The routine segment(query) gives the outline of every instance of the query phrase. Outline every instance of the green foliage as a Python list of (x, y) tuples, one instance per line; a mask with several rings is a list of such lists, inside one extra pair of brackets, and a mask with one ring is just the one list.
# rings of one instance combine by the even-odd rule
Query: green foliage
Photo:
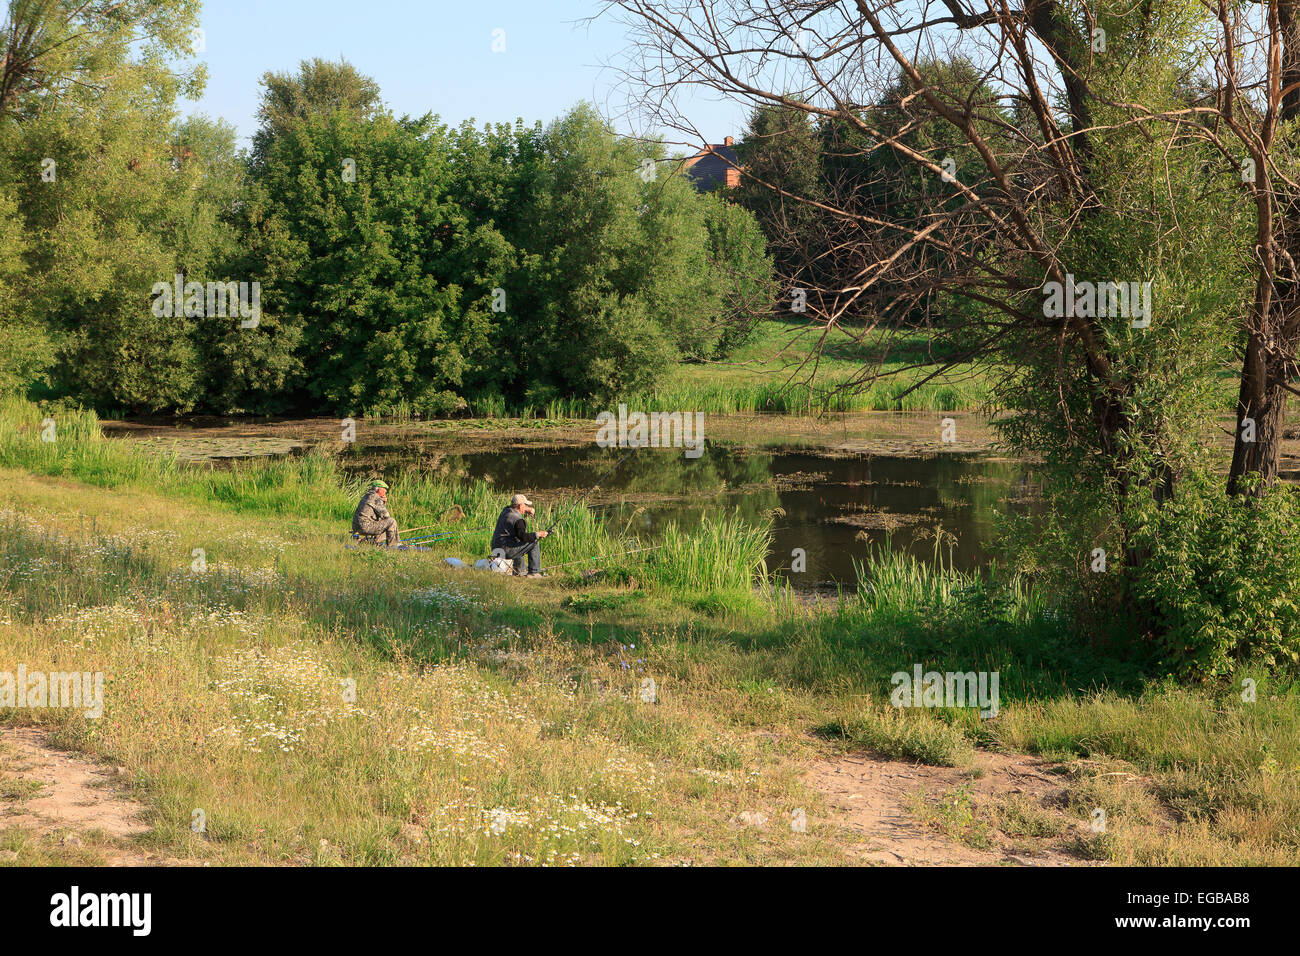
[[(396, 121), (384, 115), (360, 122), (343, 110), (326, 115), (311, 114), (288, 125), (267, 147), (264, 162), (255, 167), (245, 214), (252, 234), (252, 273), (264, 277), (263, 308), (278, 328), (287, 330), (297, 345), (295, 382), (302, 403), (347, 414), (369, 405), (405, 400), (426, 409), (450, 410), (472, 354), (484, 352), (488, 343), (490, 286), (464, 286), (464, 271), (485, 271), (504, 254), (500, 236), (467, 235), (467, 221), (449, 194), (448, 162), (440, 143), (444, 134), (429, 119)], [(238, 404), (249, 406), (269, 399), (265, 383), (253, 382)], [(451, 260), (444, 251), (469, 237), (478, 253)], [(355, 162), (356, 182), (344, 178), (346, 160)]]
[(766, 254), (766, 241), (755, 216), (742, 206), (729, 200), (715, 191), (702, 197), (708, 241), (710, 287), (718, 299), (714, 320), (717, 335), (711, 358), (728, 357), (752, 338), (760, 318), (769, 312), (779, 291), (773, 276), (774, 265), (771, 256)]
[(735, 347), (752, 311), (765, 308), (770, 270), (758, 231), (740, 210), (723, 208), (721, 199), (698, 196), (686, 177), (670, 169), (660, 143), (637, 143), (614, 135), (590, 106), (582, 104), (527, 142), (515, 166), (522, 169), (518, 208), (509, 216), (508, 239), (520, 251), (519, 266), (507, 279), (509, 339), (501, 344), (510, 360), (498, 374), (513, 404), (542, 407), (561, 397), (590, 398), (600, 403), (652, 388), (678, 357), (709, 358)]
[(769, 105), (756, 108), (751, 115), (742, 140), (737, 147), (738, 159), (744, 170), (736, 195), (737, 201), (754, 214), (771, 250), (777, 272), (785, 280), (797, 275), (824, 240), (818, 235), (826, 229), (825, 217), (809, 204), (826, 198), (826, 185), (822, 175), (822, 143), (817, 129), (804, 112)]
[[(1037, 522), (1023, 522), (1005, 549), (1020, 570), (1063, 599), (1060, 609), (1084, 636), (1095, 637), (1117, 622), (1128, 630), (1124, 638), (1176, 674), (1202, 677), (1224, 672), (1230, 662), (1260, 656), (1278, 662), (1294, 650), (1291, 609), (1285, 595), (1295, 559), (1285, 533), (1291, 505), (1273, 502), (1255, 516), (1257, 541), (1246, 542), (1252, 513), (1217, 489), (1203, 437), (1225, 404), (1218, 373), (1235, 348), (1236, 322), (1251, 294), (1249, 262), (1234, 250), (1251, 248), (1250, 209), (1240, 201), (1238, 177), (1204, 147), (1167, 125), (1141, 129), (1121, 121), (1128, 113), (1108, 103), (1141, 102), (1154, 111), (1182, 106), (1196, 17), (1175, 3), (1151, 30), (1136, 30), (1111, 9), (1099, 11), (1108, 34), (1108, 55), (1093, 59), (1087, 81), (1104, 95), (1093, 107), (1088, 176), (1098, 202), (1052, 241), (1074, 282), (1150, 283), (1150, 325), (1134, 328), (1134, 316), (1080, 313), (1094, 342), (1089, 360), (1078, 337), (1023, 323), (1005, 338), (1003, 356), (1014, 371), (994, 383), (995, 401), (1011, 412), (997, 424), (1010, 448), (1040, 457), (1048, 512)], [(1027, 261), (1021, 309), (1031, 315), (1044, 310), (1041, 266)], [(1097, 548), (1106, 550), (1104, 574), (1093, 567)], [(1073, 215), (1064, 201), (1049, 221)]]
[[(175, 0), (162, 4), (123, 4), (118, 15), (48, 4), (11, 4), (9, 19), (68, 46), (69, 56), (41, 54), (54, 94), (23, 73), (2, 87), (7, 109), (0, 119), (0, 345), (0, 389), (39, 387), (39, 397), (66, 397), (109, 411), (328, 412), (353, 415), (365, 408), (397, 406), (442, 415), (482, 401), (512, 407), (609, 398), (651, 388), (681, 356), (708, 358), (732, 348), (762, 301), (769, 270), (757, 232), (743, 214), (698, 196), (684, 176), (671, 174), (661, 146), (620, 139), (584, 104), (550, 126), (444, 127), (433, 116), (396, 118), (383, 106), (378, 85), (343, 61), (307, 60), (294, 73), (267, 73), (252, 152), (241, 157), (230, 125), (198, 116), (176, 122), (174, 99), (198, 89), (203, 71), (177, 72), (169, 62), (187, 51), (196, 4)], [(259, 283), (261, 312), (252, 327), (216, 314), (158, 315), (150, 307), (153, 288), (180, 275), (185, 283)], [(131, 46), (131, 26), (152, 30), (150, 43)], [(41, 180), (44, 158), (56, 160), (57, 177)], [(643, 176), (642, 160), (653, 160), (664, 175)], [(7, 30), (0, 42), (25, 43)]]
[(1169, 497), (1155, 484), (1125, 498), (1117, 515), (1105, 513), (1116, 505), (1115, 497), (1083, 484), (1054, 495), (1043, 515), (1006, 520), (1000, 550), (1037, 593), (1053, 596), (1053, 613), (1081, 639), (1096, 644), (1127, 644), (1158, 673), (1199, 680), (1224, 675), (1244, 664), (1274, 670), (1294, 668), (1300, 657), (1300, 513), (1295, 490), (1283, 486), (1260, 498), (1225, 495), (1222, 476), (1200, 467), (1182, 476)]
[[(982, 158), (964, 132), (940, 116), (927, 97), (934, 97), (944, 108), (974, 112), (973, 131), (1005, 162), (1018, 148), (1016, 126), (984, 71), (963, 56), (947, 59), (922, 59), (915, 64), (922, 86), (903, 72), (865, 114), (880, 138), (870, 139), (846, 122), (823, 123), (825, 176), (834, 185), (835, 203), (859, 215), (885, 215), (892, 229), (904, 235), (919, 231), (938, 218), (961, 213), (945, 227), (946, 250), (925, 244), (903, 256), (895, 266), (903, 280), (885, 280), (874, 299), (874, 311), (892, 323), (929, 324), (944, 322), (954, 325), (961, 316), (961, 297), (939, 295), (923, 288), (929, 276), (966, 268), (967, 257), (979, 258), (982, 248), (996, 238), (972, 211), (968, 191), (983, 197), (998, 194)], [(851, 259), (828, 270), (828, 281), (847, 283), (857, 267)], [(927, 165), (918, 165), (913, 156), (922, 156)]]
[(566, 394), (592, 395), (602, 399), (651, 384), (674, 357), (672, 334), (657, 321), (656, 309), (678, 300), (677, 289), (645, 286), (656, 274), (658, 259), (642, 260), (647, 245), (639, 208), (651, 198), (639, 170), (647, 152), (636, 144), (616, 139), (590, 107), (582, 106), (549, 126), (539, 139), (531, 186), (516, 219), (515, 235), (524, 252), (520, 269), (510, 284), (510, 301), (525, 306), (514, 322), (509, 352), (518, 362), (518, 372), (504, 371), (511, 389), (535, 403)]
[(279, 137), (290, 132), (303, 120), (342, 113), (361, 123), (384, 114), (379, 86), (373, 79), (360, 73), (346, 61), (332, 62), (317, 57), (301, 62), (297, 73), (265, 73), (262, 78), (263, 92), (258, 112), (259, 129), (254, 133), (250, 162), (255, 169), (266, 163), (272, 146)]
[[(189, 53), (190, 30), (197, 25), (198, 4), (189, 0), (112, 4), (10, 3), (0, 41), (4, 101), (0, 105), (0, 197), (12, 197), (23, 235), (21, 246), (8, 234), (0, 235), (0, 278), (21, 305), (0, 316), (0, 335), (17, 350), (6, 358), (5, 385), (18, 388), (46, 378), (56, 393), (75, 393), (102, 406), (145, 410), (192, 407), (198, 387), (198, 368), (183, 323), (153, 318), (147, 307), (150, 287), (177, 271), (170, 230), (191, 220), (200, 201), (178, 166), (170, 137), (176, 97), (200, 93), (204, 73), (175, 62)], [(17, 277), (7, 267), (17, 249), (24, 265)]]
[(1174, 499), (1158, 506), (1149, 499), (1143, 501), (1134, 536), (1134, 546), (1145, 552), (1140, 568), (1131, 575), (1135, 598), (1154, 626), (1165, 667), (1179, 675), (1227, 675), (1242, 662), (1260, 665), (1271, 671), (1293, 668), (1300, 660), (1300, 496), (1288, 486), (1262, 497), (1223, 495), (1221, 477), (1203, 473), (1183, 480)]
[(24, 255), (26, 244), (17, 210), (17, 205), (10, 196), (0, 191), (0, 394), (18, 391), (37, 380), (52, 363), (54, 355), (52, 346), (42, 324), (33, 321), (20, 290), (23, 286), (25, 268)]

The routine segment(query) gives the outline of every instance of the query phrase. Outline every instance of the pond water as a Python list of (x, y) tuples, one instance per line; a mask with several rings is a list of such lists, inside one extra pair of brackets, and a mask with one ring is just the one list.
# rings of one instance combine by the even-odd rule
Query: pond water
[[(690, 529), (706, 515), (735, 514), (754, 522), (770, 514), (775, 532), (767, 568), (799, 590), (823, 589), (856, 582), (854, 559), (861, 561), (875, 545), (907, 550), (926, 561), (935, 559), (935, 528), (943, 528), (942, 560), (964, 570), (987, 563), (996, 510), (1024, 510), (1035, 486), (1032, 470), (1024, 464), (977, 453), (945, 453), (922, 456), (839, 455), (832, 457), (809, 453), (769, 453), (727, 445), (711, 445), (694, 461), (673, 449), (640, 449), (628, 457), (624, 450), (563, 447), (522, 447), (451, 454), (439, 460), (439, 470), (489, 482), (506, 496), (521, 490), (544, 509), (548, 498), (574, 499), (600, 479), (600, 485), (587, 499), (612, 530), (652, 541), (668, 521)], [(805, 552), (804, 571), (793, 571), (795, 548)]]
[[(936, 413), (867, 413), (837, 422), (834, 429), (817, 432), (808, 421), (710, 421), (715, 426), (745, 425), (738, 437), (709, 442), (699, 458), (687, 458), (680, 449), (603, 449), (595, 446), (588, 428), (562, 428), (525, 436), (523, 428), (497, 436), (470, 423), (445, 430), (428, 425), (366, 425), (349, 445), (338, 442), (338, 423), (322, 419), (291, 422), (216, 420), (161, 423), (131, 422), (105, 423), (107, 434), (140, 440), (185, 459), (215, 463), (270, 454), (301, 454), (314, 447), (335, 456), (344, 469), (364, 477), (379, 474), (396, 483), (407, 468), (490, 482), (505, 499), (516, 490), (529, 494), (546, 514), (552, 502), (573, 500), (605, 476), (586, 500), (615, 533), (652, 543), (669, 521), (690, 529), (704, 517), (735, 513), (752, 522), (770, 515), (774, 530), (768, 569), (801, 591), (855, 586), (855, 567), (875, 546), (907, 550), (923, 560), (934, 561), (936, 530), (942, 528), (941, 556), (964, 571), (987, 563), (997, 512), (1031, 510), (1037, 483), (1032, 465), (990, 455), (977, 418), (955, 412), (961, 434), (976, 440), (944, 449), (935, 438)], [(793, 570), (795, 549), (804, 551), (804, 571)], [(763, 448), (771, 440), (806, 443)], [(394, 512), (401, 518), (400, 490), (394, 499)]]

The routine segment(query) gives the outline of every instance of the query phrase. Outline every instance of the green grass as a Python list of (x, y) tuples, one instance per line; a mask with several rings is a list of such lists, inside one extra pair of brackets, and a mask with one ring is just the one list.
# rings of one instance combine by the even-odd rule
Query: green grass
[(671, 522), (664, 530), (658, 547), (646, 560), (647, 572), (655, 579), (679, 592), (699, 595), (726, 591), (745, 592), (757, 581), (766, 583), (765, 559), (771, 543), (770, 523), (760, 526), (749, 525), (734, 517), (715, 519), (707, 517), (688, 534)]
[[(95, 413), (74, 408), (50, 413), (55, 422), (54, 442), (41, 441), (36, 407), (16, 399), (0, 399), (0, 463), (48, 476), (69, 478), (101, 486), (146, 488), (180, 496), (197, 503), (272, 518), (290, 517), (330, 522), (344, 533), (368, 479), (346, 476), (332, 458), (319, 454), (233, 463), (229, 468), (195, 468), (172, 457), (143, 454), (122, 441), (102, 438)], [(765, 582), (764, 562), (770, 527), (748, 527), (724, 515), (688, 535), (671, 529), (661, 550), (600, 561), (610, 574), (627, 574), (644, 565), (646, 580), (710, 592), (733, 590), (747, 595), (754, 586)], [(418, 542), (440, 556), (456, 556), (469, 561), (489, 555), (490, 535), (503, 503), (499, 492), (482, 482), (460, 482), (407, 471), (393, 491), (392, 507), (403, 516), (403, 526), (446, 532), (446, 537)], [(598, 515), (584, 504), (558, 499), (539, 511), (534, 523), (541, 528), (557, 524), (559, 533), (545, 542), (547, 564), (567, 565), (570, 577), (582, 573), (584, 558), (600, 559), (638, 548), (641, 543), (604, 527)], [(441, 520), (457, 507), (463, 515), (454, 521)]]
[(935, 801), (927, 800), (924, 792), (913, 793), (910, 801), (912, 812), (934, 829), (954, 840), (976, 848), (986, 848), (991, 844), (992, 828), (979, 817), (968, 786), (963, 785), (952, 789), (942, 795)]
[(853, 745), (892, 759), (909, 760), (936, 766), (965, 767), (973, 762), (975, 751), (969, 738), (958, 728), (941, 722), (910, 720), (900, 711), (890, 706), (861, 710), (852, 716), (830, 722), (817, 728), (820, 733), (832, 738), (839, 738)]
[[(917, 386), (937, 368), (910, 368), (932, 361), (928, 340), (921, 334), (871, 333), (860, 342), (838, 327), (826, 336), (816, 361), (804, 364), (819, 341), (820, 330), (809, 331), (802, 322), (768, 319), (758, 323), (752, 338), (724, 363), (679, 364), (653, 394), (641, 397), (642, 404), (654, 408), (688, 408), (717, 413), (772, 412), (790, 414), (812, 414), (824, 411), (944, 411), (974, 409), (988, 405), (987, 373), (968, 363), (959, 363)], [(882, 373), (878, 380), (857, 384), (868, 368)]]
[[(289, 864), (842, 863), (855, 859), (850, 838), (800, 773), (846, 749), (897, 759), (965, 767), (990, 750), (1034, 754), (1058, 764), (1067, 793), (1062, 806), (982, 809), (959, 796), (917, 815), (958, 839), (993, 828), (1018, 840), (1057, 841), (1060, 851), (1122, 863), (1212, 865), (1294, 862), (1300, 852), (1300, 688), (1294, 677), (1245, 666), (1225, 682), (1198, 686), (1169, 683), (1117, 634), (1078, 633), (1045, 609), (1048, 603), (993, 572), (975, 576), (879, 551), (864, 564), (862, 588), (818, 609), (755, 586), (767, 532), (722, 516), (596, 578), (569, 572), (538, 582), (445, 568), (439, 559), (458, 544), (419, 554), (339, 547), (358, 489), (324, 460), (301, 458), (218, 470), (180, 464), (98, 436), (92, 416), (57, 410), (58, 441), (40, 442), (40, 410), (15, 400), (0, 405), (0, 468), (8, 498), (0, 523), (0, 667), (19, 660), (33, 670), (102, 670), (108, 680), (102, 721), (67, 712), (3, 711), (0, 723), (41, 723), (65, 746), (122, 764), (153, 829), (140, 846), (196, 862)], [(1000, 714), (986, 721), (970, 709), (892, 707), (891, 674), (918, 666), (939, 671), (999, 671)], [(496, 496), (486, 487), (412, 478), (408, 498), (435, 517), (455, 503), (473, 523), (495, 514)], [(17, 850), (21, 863), (94, 862), (97, 843), (72, 852), (0, 825), (0, 846)], [(576, 509), (568, 546), (576, 559), (620, 549), (589, 511)], [(728, 822), (744, 810), (783, 820), (795, 806), (808, 808), (808, 834), (772, 827), (761, 840)], [(1097, 807), (1107, 810), (1107, 833), (1070, 842)], [(199, 838), (188, 827), (195, 807), (206, 810), (209, 832)], [(1241, 701), (1240, 680), (1258, 680), (1257, 701)], [(192, 554), (204, 549), (207, 571), (195, 572)], [(355, 702), (341, 695), (343, 681), (355, 682)], [(653, 704), (642, 696), (646, 679), (656, 682)]]

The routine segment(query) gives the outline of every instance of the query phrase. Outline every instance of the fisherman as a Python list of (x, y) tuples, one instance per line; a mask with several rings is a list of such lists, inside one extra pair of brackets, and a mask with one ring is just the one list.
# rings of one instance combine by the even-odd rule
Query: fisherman
[(380, 479), (372, 482), (355, 510), (352, 521), (352, 531), (368, 543), (385, 546), (392, 546), (400, 543), (397, 523), (387, 510), (386, 503), (388, 485)]
[[(542, 577), (539, 540), (548, 537), (549, 531), (528, 532), (526, 516), (536, 515), (534, 505), (524, 494), (514, 494), (510, 503), (501, 513), (497, 521), (491, 543), (492, 553), (501, 555), (514, 562), (514, 574), (531, 578)], [(525, 576), (525, 560), (528, 570)]]

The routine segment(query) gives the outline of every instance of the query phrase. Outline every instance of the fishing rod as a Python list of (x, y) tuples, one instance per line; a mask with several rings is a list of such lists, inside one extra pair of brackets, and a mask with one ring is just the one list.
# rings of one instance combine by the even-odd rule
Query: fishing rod
[(434, 531), (413, 537), (422, 538), (431, 538), (445, 536), (460, 533), (462, 532), (448, 531)]
[(432, 524), (406, 529), (404, 533), (408, 533), (416, 531), (421, 531), (426, 530), (430, 528), (436, 527), (437, 522)]
[(447, 540), (463, 536), (479, 534), (485, 535), (489, 533), (486, 529), (471, 529), (462, 531), (444, 531), (410, 537), (403, 536), (402, 543), (430, 543), (443, 540)]
[(488, 534), (488, 531), (484, 529), (471, 529), (459, 531), (444, 531), (421, 535), (411, 538), (402, 538), (405, 543), (428, 542), (476, 534)]
[[(636, 446), (616, 462), (613, 466), (600, 476), (596, 482), (581, 496), (569, 506), (564, 515), (572, 512), (607, 478), (629, 457), (636, 451)], [(561, 518), (557, 517), (551, 527), (546, 530), (548, 536), (560, 523)]]
[(451, 538), (475, 534), (485, 534), (489, 533), (480, 529), (470, 529), (470, 530), (454, 532), (440, 532), (404, 539), (402, 540), (410, 542), (431, 541), (447, 538)]

